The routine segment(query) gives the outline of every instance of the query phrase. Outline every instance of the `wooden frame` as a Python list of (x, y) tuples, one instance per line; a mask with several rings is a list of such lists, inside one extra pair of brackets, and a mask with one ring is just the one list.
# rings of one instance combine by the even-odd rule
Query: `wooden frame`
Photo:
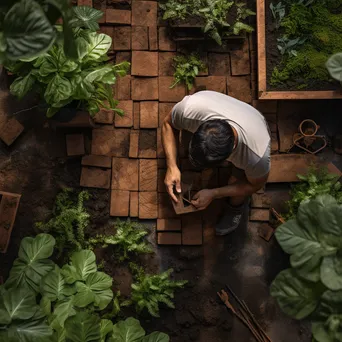
[(267, 91), (267, 81), (266, 52), (266, 19), (265, 10), (266, 12), (265, 4), (266, 0), (257, 0), (257, 33), (258, 55), (258, 98), (262, 100), (288, 100), (311, 99), (342, 99), (342, 90), (328, 91)]

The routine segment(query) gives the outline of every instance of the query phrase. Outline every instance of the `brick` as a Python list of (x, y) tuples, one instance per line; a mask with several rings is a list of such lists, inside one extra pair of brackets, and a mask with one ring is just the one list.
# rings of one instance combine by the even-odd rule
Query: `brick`
[(129, 26), (117, 26), (115, 27), (114, 28), (114, 33), (113, 37), (114, 43), (114, 50), (131, 50), (131, 27)]
[(248, 76), (232, 76), (227, 78), (227, 85), (228, 95), (247, 103), (251, 103), (252, 100), (250, 84), (250, 77)]
[(230, 58), (229, 54), (208, 53), (208, 61), (209, 75), (222, 76), (226, 76), (230, 75)]
[(111, 190), (111, 197), (110, 212), (110, 216), (112, 216), (127, 217), (129, 214), (130, 191), (115, 190)]
[(193, 87), (190, 91), (189, 89), (189, 94), (191, 95), (197, 93), (197, 92), (207, 90), (208, 86), (208, 77), (196, 77), (193, 84)]
[(130, 140), (129, 157), (132, 158), (138, 158), (139, 148), (139, 131), (137, 130), (131, 130), (130, 135)]
[(140, 51), (149, 49), (149, 40), (148, 33), (149, 29), (148, 27), (140, 26), (132, 26), (132, 50), (140, 50)]
[(112, 178), (111, 189), (116, 190), (120, 190), (139, 191), (139, 180), (138, 176), (139, 164), (137, 159), (119, 158), (113, 158), (112, 163)]
[(89, 112), (83, 111), (77, 111), (74, 117), (70, 120), (66, 122), (63, 122), (52, 119), (49, 120), (50, 122), (51, 127), (55, 129), (58, 128), (64, 128), (62, 127), (71, 128), (94, 128), (95, 126), (94, 120), (92, 118), (89, 114)]
[(256, 193), (252, 195), (251, 206), (253, 208), (270, 208), (271, 200), (271, 199), (268, 195), (264, 194), (258, 194)]
[(111, 158), (106, 156), (92, 155), (87, 155), (82, 157), (82, 165), (85, 166), (89, 166), (107, 168), (111, 168), (111, 164), (112, 164)]
[(144, 51), (133, 51), (132, 54), (132, 75), (139, 76), (158, 76), (158, 52)]
[(93, 0), (77, 0), (77, 6), (84, 6), (93, 7)]
[(179, 84), (174, 87), (175, 88), (170, 89), (170, 87), (174, 82), (174, 78), (171, 76), (160, 76), (159, 79), (159, 100), (162, 102), (176, 102), (180, 101), (185, 97), (186, 93), (186, 89), (184, 84)]
[(66, 141), (67, 155), (70, 156), (80, 156), (85, 154), (84, 138), (83, 134), (68, 134), (70, 135), (66, 135)]
[(210, 90), (218, 92), (225, 94), (227, 93), (226, 88), (226, 82), (227, 84), (226, 77), (224, 76), (208, 76), (207, 79), (207, 90)]
[(189, 214), (182, 216), (181, 221), (182, 219), (182, 244), (185, 245), (201, 245), (203, 242), (202, 219), (201, 214), (199, 213), (191, 213), (193, 214)]
[(161, 128), (158, 128), (157, 131), (157, 158), (165, 158), (165, 153), (162, 142), (162, 135)]
[(128, 157), (129, 145), (130, 129), (114, 129), (112, 126), (111, 129), (94, 129), (92, 132), (92, 144), (91, 153), (97, 155), (103, 155), (115, 157)]
[(250, 212), (250, 221), (269, 221), (269, 209), (251, 209)]
[(252, 105), (253, 103), (253, 107), (260, 111), (262, 114), (271, 113), (277, 113), (278, 105), (278, 101), (272, 100), (253, 100)]
[(123, 77), (119, 77), (115, 86), (116, 91), (115, 94), (115, 99), (120, 100), (118, 101), (126, 100), (130, 100), (131, 98), (131, 76), (129, 75), (127, 75)]
[(258, 235), (264, 239), (265, 241), (269, 241), (272, 237), (274, 235), (274, 231), (275, 231), (270, 225), (266, 223), (263, 223), (258, 226)]
[(115, 24), (123, 24), (130, 25), (131, 23), (131, 11), (127, 10), (111, 9), (106, 9), (106, 23)]
[(142, 130), (140, 131), (139, 140), (139, 158), (155, 158), (157, 157), (156, 148), (156, 142), (157, 144), (156, 137), (156, 130)]
[(133, 128), (135, 129), (139, 129), (140, 127), (140, 102), (134, 102), (133, 105)]
[(100, 168), (90, 167), (82, 167), (81, 175), (80, 186), (85, 187), (97, 188), (108, 189), (110, 188), (110, 184), (111, 170), (107, 169), (108, 170), (104, 170)]
[(10, 119), (4, 124), (0, 130), (0, 139), (8, 146), (10, 146), (20, 135), (23, 132), (24, 128), (19, 121), (14, 118)]
[(168, 193), (158, 193), (158, 218), (177, 218), (177, 215), (174, 210), (172, 203), (172, 199), (170, 197)]
[(177, 103), (168, 103), (164, 102), (166, 103), (159, 103), (159, 126), (162, 127), (162, 125), (166, 116), (169, 114), (175, 105)]
[(159, 111), (158, 105), (158, 101), (143, 101), (141, 102), (140, 103), (140, 128), (157, 128), (158, 126), (158, 109)]
[(117, 104), (117, 108), (123, 110), (125, 115), (121, 116), (116, 113), (115, 116), (115, 127), (132, 127), (133, 125), (133, 101), (131, 100), (127, 100), (123, 101), (120, 101), (118, 105)]
[(157, 231), (181, 231), (181, 220), (179, 219), (157, 219)]
[(157, 16), (158, 6), (157, 2), (153, 1), (133, 1), (132, 4), (132, 25), (143, 26), (157, 26)]
[(154, 51), (158, 50), (158, 31), (156, 26), (151, 26), (148, 28), (149, 36), (149, 50)]
[(210, 168), (201, 172), (201, 184), (203, 189), (210, 188), (208, 189), (217, 188), (218, 186), (218, 169), (216, 168)]
[(171, 37), (170, 32), (168, 27), (159, 27), (159, 50), (162, 51), (176, 51), (176, 42), (173, 41)]
[(138, 217), (139, 213), (139, 193), (134, 191), (135, 192), (130, 192), (130, 212), (129, 216), (132, 217)]
[(235, 50), (230, 53), (231, 65), (231, 75), (235, 76), (238, 75), (249, 75), (251, 72), (250, 64), (249, 47), (248, 39), (246, 39), (245, 38), (243, 47), (239, 50)]
[[(112, 26), (100, 26), (100, 32), (105, 34), (111, 37), (112, 38), (113, 38), (114, 34), (114, 27)], [(113, 39), (112, 40), (112, 42), (110, 47), (108, 51), (112, 52), (114, 48)], [(105, 19), (105, 14), (104, 17)]]
[[(120, 52), (116, 52), (115, 57), (115, 63), (118, 64), (126, 61), (130, 63), (131, 63), (131, 51), (118, 51)], [(132, 73), (131, 72), (131, 69), (129, 66), (128, 74)], [(119, 78), (122, 79), (122, 78), (123, 77)]]
[(169, 232), (159, 232), (157, 235), (157, 241), (158, 245), (181, 245), (182, 240), (181, 237), (182, 236), (181, 233)]
[(94, 119), (95, 123), (106, 124), (113, 124), (114, 118), (114, 111), (109, 109), (103, 108), (101, 108), (99, 112), (95, 115)]
[(157, 189), (158, 191), (159, 192), (165, 192), (167, 191), (164, 182), (166, 173), (166, 169), (158, 169)]
[(139, 218), (142, 219), (156, 219), (158, 216), (158, 201), (157, 192), (139, 192)]
[(158, 100), (159, 95), (158, 88), (158, 78), (156, 77), (145, 78), (140, 78), (134, 77), (132, 80), (132, 85), (131, 83), (132, 91), (132, 100), (138, 101), (147, 100)]
[(139, 162), (139, 191), (157, 191), (157, 162), (156, 160), (144, 159), (140, 159)]
[(159, 55), (159, 75), (164, 76), (173, 76), (175, 69), (173, 65), (174, 63), (173, 59), (176, 57), (177, 53), (175, 52), (160, 52)]
[(278, 136), (276, 132), (272, 133), (271, 134), (271, 152), (275, 152), (279, 151), (279, 143)]

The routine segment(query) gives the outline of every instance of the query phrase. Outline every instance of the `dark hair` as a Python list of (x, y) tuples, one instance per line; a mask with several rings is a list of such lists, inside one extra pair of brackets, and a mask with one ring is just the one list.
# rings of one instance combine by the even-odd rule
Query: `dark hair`
[(200, 168), (217, 165), (229, 157), (233, 150), (235, 138), (233, 130), (227, 121), (216, 119), (214, 120), (210, 120), (202, 123), (192, 137), (189, 148), (189, 158), (191, 162), (195, 167)]

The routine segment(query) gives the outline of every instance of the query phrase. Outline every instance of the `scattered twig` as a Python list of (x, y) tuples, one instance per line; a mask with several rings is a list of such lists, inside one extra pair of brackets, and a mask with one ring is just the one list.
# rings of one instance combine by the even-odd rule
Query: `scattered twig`
[(272, 213), (275, 217), (280, 223), (285, 223), (285, 219), (273, 208), (271, 208), (271, 211)]

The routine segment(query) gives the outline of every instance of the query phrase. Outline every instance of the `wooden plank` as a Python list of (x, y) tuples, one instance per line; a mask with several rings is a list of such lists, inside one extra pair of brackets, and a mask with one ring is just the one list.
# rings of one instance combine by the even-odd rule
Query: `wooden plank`
[(257, 32), (258, 54), (258, 86), (260, 92), (266, 91), (266, 41), (265, 37), (266, 33), (265, 22), (265, 0), (257, 0)]
[(308, 154), (280, 154), (276, 155), (271, 155), (271, 169), (267, 183), (295, 182), (298, 182), (297, 174), (306, 174), (311, 166), (315, 164), (319, 166), (327, 166), (329, 171), (334, 174), (341, 176), (341, 172), (336, 166), (331, 163), (327, 163), (322, 161), (316, 156)]
[[(338, 90), (334, 91), (271, 91), (259, 92), (259, 99), (266, 100), (289, 100), (320, 99), (342, 99), (342, 92)], [(260, 85), (259, 88), (260, 91)]]

